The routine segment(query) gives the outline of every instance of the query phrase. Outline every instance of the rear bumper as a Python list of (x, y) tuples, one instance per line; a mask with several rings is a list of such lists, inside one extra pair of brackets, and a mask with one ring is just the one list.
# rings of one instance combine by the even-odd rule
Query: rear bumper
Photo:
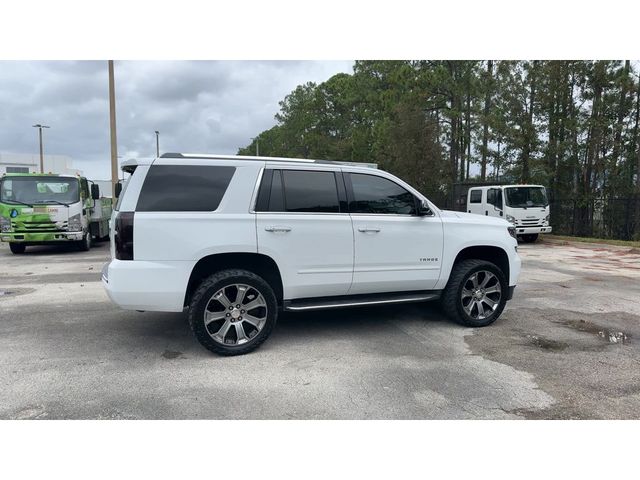
[(0, 242), (20, 243), (36, 245), (39, 244), (53, 244), (57, 243), (82, 240), (84, 235), (82, 231), (78, 232), (59, 232), (49, 232), (27, 233), (0, 233)]
[(525, 227), (520, 226), (515, 226), (517, 235), (533, 234), (548, 233), (552, 233), (552, 227), (550, 226)]
[(114, 303), (126, 310), (136, 310), (174, 312), (183, 312), (186, 289), (195, 262), (183, 261), (154, 262), (150, 261), (126, 261), (113, 259), (102, 268), (102, 281), (109, 297)]

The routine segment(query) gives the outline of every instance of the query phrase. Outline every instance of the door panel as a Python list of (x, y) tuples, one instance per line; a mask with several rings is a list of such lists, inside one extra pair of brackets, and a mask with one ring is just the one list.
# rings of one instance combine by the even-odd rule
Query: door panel
[(356, 294), (433, 289), (437, 282), (440, 274), (443, 237), (442, 224), (439, 217), (427, 217), (396, 215), (382, 215), (352, 214), (355, 239), (355, 253), (353, 283), (349, 293)]
[(351, 284), (353, 271), (353, 231), (351, 218), (346, 211), (346, 196), (340, 169), (321, 169), (280, 168), (266, 171), (260, 191), (257, 211), (257, 229), (258, 251), (272, 257), (279, 266), (283, 282), (285, 299), (339, 295), (346, 294)]
[(484, 193), (482, 189), (472, 189), (468, 196), (467, 209), (468, 213), (478, 214), (483, 215), (485, 214), (485, 208)]
[(284, 298), (288, 299), (323, 296), (342, 295), (347, 293), (352, 281), (353, 267), (353, 234), (352, 221), (348, 214), (306, 214), (261, 212), (257, 214), (258, 252), (270, 256), (279, 266), (284, 286)]
[(432, 289), (437, 282), (440, 274), (443, 234), (441, 219), (436, 216), (416, 216), (418, 206), (420, 201), (404, 187), (391, 179), (379, 174), (350, 173), (345, 175), (351, 215), (353, 223), (355, 252), (353, 282), (349, 294), (358, 294)]

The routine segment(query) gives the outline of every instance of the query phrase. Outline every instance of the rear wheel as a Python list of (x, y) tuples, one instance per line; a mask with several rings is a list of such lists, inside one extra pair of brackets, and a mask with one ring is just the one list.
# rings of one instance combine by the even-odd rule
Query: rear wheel
[(25, 252), (26, 248), (27, 247), (23, 244), (19, 243), (10, 243), (9, 245), (10, 249), (13, 254), (22, 254)]
[(535, 242), (538, 238), (538, 234), (524, 234), (526, 235), (522, 235), (522, 238), (525, 243), (531, 243)]
[(504, 274), (495, 264), (482, 260), (469, 259), (461, 261), (454, 266), (448, 283), (443, 293), (441, 300), (444, 312), (455, 321), (463, 325), (473, 327), (481, 327), (493, 323), (501, 314), (506, 304), (508, 285)]
[(237, 355), (247, 353), (258, 347), (270, 334), (276, 322), (277, 314), (277, 302), (272, 288), (263, 278), (249, 271), (243, 270), (224, 270), (212, 275), (203, 281), (194, 294), (189, 306), (189, 322), (198, 341), (207, 349), (221, 355)]

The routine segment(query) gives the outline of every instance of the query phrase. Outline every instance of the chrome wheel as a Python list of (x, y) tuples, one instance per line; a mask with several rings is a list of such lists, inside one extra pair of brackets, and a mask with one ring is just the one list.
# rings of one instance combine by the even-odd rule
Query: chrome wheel
[(462, 307), (469, 316), (473, 319), (483, 320), (491, 316), (500, 304), (501, 296), (501, 287), (500, 282), (496, 275), (489, 271), (485, 270), (481, 270), (471, 274), (466, 280), (463, 285), (461, 296)]
[(267, 304), (262, 294), (253, 287), (245, 284), (231, 284), (218, 290), (209, 300), (204, 312), (204, 323), (208, 334), (215, 342), (229, 346), (241, 345), (247, 343), (262, 330), (267, 320)]

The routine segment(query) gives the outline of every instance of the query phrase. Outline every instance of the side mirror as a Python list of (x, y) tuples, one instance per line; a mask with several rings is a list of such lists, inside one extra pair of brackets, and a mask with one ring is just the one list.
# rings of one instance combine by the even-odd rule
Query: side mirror
[(115, 197), (118, 199), (122, 191), (122, 184), (121, 182), (117, 182), (115, 186)]
[(91, 186), (91, 196), (93, 200), (98, 200), (100, 197), (100, 192), (99, 185), (92, 183)]
[(420, 216), (431, 216), (434, 214), (433, 213), (428, 204), (426, 201), (423, 200), (419, 203), (417, 215)]

